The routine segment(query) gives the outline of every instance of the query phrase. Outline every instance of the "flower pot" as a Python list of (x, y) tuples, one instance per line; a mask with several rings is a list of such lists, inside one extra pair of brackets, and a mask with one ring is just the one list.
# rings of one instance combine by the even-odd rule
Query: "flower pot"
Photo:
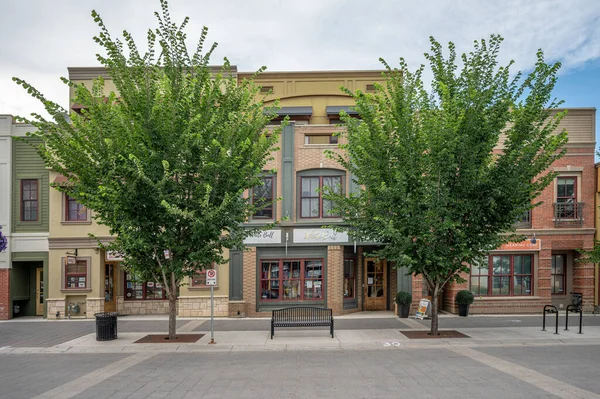
[(463, 316), (464, 317), (468, 316), (469, 308), (470, 305), (468, 304), (459, 304), (458, 307), (459, 312), (459, 316)]
[(402, 318), (408, 318), (410, 311), (410, 307), (412, 307), (408, 304), (406, 305), (398, 305), (399, 307), (399, 316)]

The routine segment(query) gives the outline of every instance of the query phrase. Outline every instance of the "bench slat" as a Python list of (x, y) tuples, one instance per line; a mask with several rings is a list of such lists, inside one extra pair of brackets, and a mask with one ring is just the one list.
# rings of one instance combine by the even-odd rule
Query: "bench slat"
[(332, 337), (334, 337), (333, 318), (331, 309), (306, 306), (296, 306), (272, 311), (271, 332), (271, 339), (273, 339), (274, 333), (274, 327), (308, 327), (329, 326)]

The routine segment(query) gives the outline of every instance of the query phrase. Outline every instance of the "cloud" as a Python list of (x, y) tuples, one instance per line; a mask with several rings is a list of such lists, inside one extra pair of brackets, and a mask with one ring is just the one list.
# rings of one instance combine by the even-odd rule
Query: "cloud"
[[(399, 57), (404, 57), (413, 68), (424, 62), (423, 53), (429, 49), (429, 35), (443, 43), (453, 40), (459, 52), (469, 51), (474, 40), (498, 33), (505, 37), (500, 59), (504, 63), (515, 59), (515, 69), (527, 70), (533, 66), (537, 49), (543, 48), (548, 61), (562, 61), (564, 72), (582, 67), (600, 57), (600, 3), (595, 0), (576, 0), (572, 1), (544, 0), (465, 1), (445, 0), (416, 1), (314, 0), (291, 1), (285, 0), (206, 2), (171, 0), (170, 7), (173, 20), (179, 22), (186, 15), (192, 17), (187, 34), (191, 41), (196, 41), (203, 25), (209, 26), (209, 44), (216, 40), (219, 44), (212, 61), (219, 64), (225, 55), (242, 71), (253, 71), (264, 65), (272, 70), (381, 69), (380, 56), (395, 66)], [(67, 66), (97, 66), (95, 55), (99, 49), (91, 38), (98, 30), (90, 16), (91, 8), (98, 10), (114, 37), (127, 28), (142, 43), (148, 28), (156, 25), (153, 11), (159, 8), (159, 1), (59, 1), (31, 0), (27, 2), (10, 2), (4, 6), (0, 21), (0, 113), (28, 114), (32, 110), (40, 111), (40, 106), (10, 80), (13, 75), (26, 78), (50, 97), (66, 106), (68, 91), (57, 79), (65, 75)]]

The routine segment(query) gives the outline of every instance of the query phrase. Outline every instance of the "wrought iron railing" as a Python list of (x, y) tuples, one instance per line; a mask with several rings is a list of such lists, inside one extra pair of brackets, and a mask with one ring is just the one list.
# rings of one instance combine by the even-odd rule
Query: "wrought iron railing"
[(554, 203), (554, 216), (555, 226), (568, 225), (583, 225), (583, 212), (584, 202), (566, 202), (564, 203)]

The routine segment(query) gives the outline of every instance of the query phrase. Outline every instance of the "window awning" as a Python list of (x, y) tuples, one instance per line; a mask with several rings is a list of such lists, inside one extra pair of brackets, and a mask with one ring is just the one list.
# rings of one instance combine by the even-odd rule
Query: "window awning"
[(339, 116), (339, 114), (342, 110), (346, 112), (349, 115), (358, 115), (358, 112), (355, 110), (353, 106), (327, 106), (326, 109), (326, 114), (329, 116)]
[[(299, 106), (295, 107), (281, 107), (277, 112), (277, 118), (283, 118), (288, 115), (292, 120), (304, 119), (310, 119), (313, 113), (313, 109), (312, 106)], [(265, 109), (265, 113), (267, 112)]]

